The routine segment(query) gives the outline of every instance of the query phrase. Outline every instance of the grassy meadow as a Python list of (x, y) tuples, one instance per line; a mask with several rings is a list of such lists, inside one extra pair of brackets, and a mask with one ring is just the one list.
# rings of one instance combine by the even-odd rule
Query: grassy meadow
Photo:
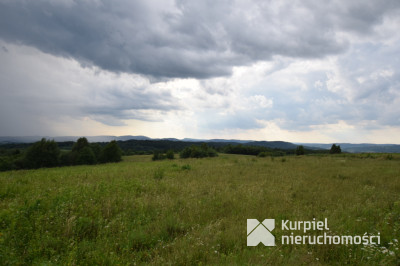
[[(258, 264), (323, 264), (400, 265), (400, 155), (355, 155), (295, 156), (258, 158), (253, 156), (221, 154), (215, 158), (151, 161), (151, 156), (126, 156), (122, 162), (109, 164), (0, 172), (0, 265), (40, 264), (45, 265), (89, 265), (98, 264), (138, 265), (142, 264), (165, 265), (193, 265), (218, 264), (229, 265)], [(351, 245), (280, 245), (280, 237), (283, 233), (279, 222), (273, 232), (276, 238), (277, 247), (266, 247), (261, 244), (256, 247), (246, 247), (246, 221), (251, 218), (262, 220), (266, 218), (296, 220), (327, 219), (331, 235), (347, 235), (380, 234), (381, 240), (380, 245), (371, 246)]]

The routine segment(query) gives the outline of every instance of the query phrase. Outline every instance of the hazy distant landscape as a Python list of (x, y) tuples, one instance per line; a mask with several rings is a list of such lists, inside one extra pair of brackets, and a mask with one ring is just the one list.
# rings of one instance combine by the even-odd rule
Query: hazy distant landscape
[[(144, 136), (87, 136), (86, 138), (91, 142), (108, 142), (112, 140), (122, 141), (135, 140), (156, 140), (173, 141), (190, 142), (223, 143), (235, 143), (253, 145), (257, 145), (271, 148), (288, 149), (295, 149), (297, 145), (302, 145), (311, 149), (324, 149), (329, 150), (333, 143), (329, 144), (315, 143), (293, 143), (281, 141), (257, 141), (245, 140), (223, 139), (196, 139), (188, 138), (180, 139), (172, 138), (154, 139)], [(396, 144), (380, 144), (364, 143), (360, 144), (342, 143), (335, 143), (341, 146), (343, 152), (357, 153), (400, 153), (400, 145)], [(74, 141), (80, 137), (73, 136), (63, 136), (59, 137), (37, 136), (11, 137), (0, 137), (0, 147), (7, 144), (30, 143), (37, 141), (44, 137), (48, 139), (53, 139), (58, 142)]]

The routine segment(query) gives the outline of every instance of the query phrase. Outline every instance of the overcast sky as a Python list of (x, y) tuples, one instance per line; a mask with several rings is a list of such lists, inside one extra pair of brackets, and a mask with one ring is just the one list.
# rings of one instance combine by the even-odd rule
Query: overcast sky
[(118, 0), (114, 1), (98, 0), (0, 0), (0, 136), (44, 135), (48, 136), (141, 135), (156, 137), (226, 138), (302, 142), (400, 143), (400, 0), (277, 1), (225, 0), (200, 1), (180, 0)]

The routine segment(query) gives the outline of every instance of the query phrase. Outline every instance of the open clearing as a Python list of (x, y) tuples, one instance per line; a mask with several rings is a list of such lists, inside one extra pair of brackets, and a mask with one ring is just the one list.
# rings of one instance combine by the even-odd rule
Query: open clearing
[[(128, 156), (120, 163), (100, 165), (0, 172), (0, 264), (182, 264), (377, 264), (399, 264), (400, 218), (400, 157), (381, 155), (296, 156), (259, 158), (250, 156), (220, 154), (217, 158), (168, 160), (152, 162), (150, 156)], [(328, 219), (330, 233), (337, 235), (347, 235), (380, 234), (381, 241), (379, 246), (347, 245), (281, 245), (278, 240), (283, 233), (279, 226), (273, 232), (277, 240), (277, 247), (266, 247), (261, 244), (256, 247), (246, 247), (246, 221), (251, 218), (261, 220), (266, 219), (307, 221)]]

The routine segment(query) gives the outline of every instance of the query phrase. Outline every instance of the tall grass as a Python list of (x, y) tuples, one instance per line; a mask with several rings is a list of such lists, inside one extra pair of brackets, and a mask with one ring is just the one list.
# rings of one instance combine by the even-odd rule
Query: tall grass
[[(400, 262), (399, 242), (400, 228), (400, 160), (395, 154), (389, 159), (384, 155), (362, 156), (311, 156), (283, 157), (286, 160), (235, 155), (222, 155), (215, 158), (193, 159), (179, 159), (172, 161), (151, 161), (151, 156), (133, 156), (124, 158), (124, 162), (113, 164), (4, 172), (0, 174), (0, 264), (186, 264), (396, 264)], [(251, 218), (262, 220), (268, 218), (297, 220), (328, 219), (332, 234), (362, 235), (366, 232), (373, 234), (380, 232), (381, 246), (365, 247), (361, 245), (281, 245), (277, 242), (277, 247), (246, 247), (246, 220)], [(273, 232), (278, 239), (283, 233), (278, 226)]]

